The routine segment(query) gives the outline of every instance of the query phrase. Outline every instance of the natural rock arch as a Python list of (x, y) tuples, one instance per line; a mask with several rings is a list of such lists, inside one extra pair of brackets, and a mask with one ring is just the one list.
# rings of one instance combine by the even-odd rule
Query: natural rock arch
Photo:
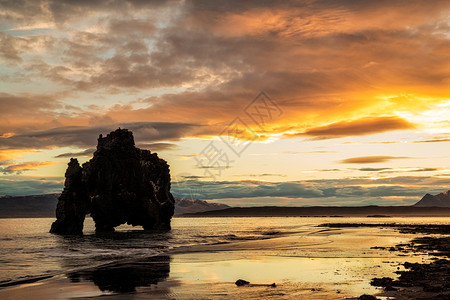
[(157, 154), (149, 151), (136, 148), (132, 132), (126, 129), (120, 128), (104, 137), (99, 136), (97, 148), (92, 159), (80, 166), (77, 159), (72, 158), (69, 163), (65, 175), (65, 187), (58, 201), (56, 212), (57, 219), (52, 225), (49, 232), (59, 234), (82, 234), (84, 218), (86, 214), (90, 213), (95, 222), (96, 231), (114, 231), (114, 227), (126, 223), (132, 225), (142, 225), (144, 229), (170, 229), (170, 223), (174, 210), (174, 199), (170, 191), (170, 176), (169, 167), (165, 160), (159, 158)]

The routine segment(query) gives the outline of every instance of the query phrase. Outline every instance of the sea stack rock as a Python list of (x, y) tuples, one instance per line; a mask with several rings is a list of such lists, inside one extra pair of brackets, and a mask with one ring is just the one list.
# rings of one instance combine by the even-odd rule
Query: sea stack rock
[(170, 176), (168, 164), (154, 153), (136, 148), (132, 132), (120, 128), (104, 137), (100, 135), (96, 151), (92, 159), (80, 167), (76, 159), (71, 159), (66, 174), (65, 188), (59, 199), (57, 207), (57, 219), (52, 225), (50, 232), (60, 234), (81, 234), (85, 214), (90, 213), (95, 222), (97, 232), (108, 231), (114, 231), (114, 227), (126, 223), (134, 226), (140, 225), (147, 230), (153, 229), (164, 230), (170, 229), (170, 223), (174, 210), (174, 199), (170, 191)]

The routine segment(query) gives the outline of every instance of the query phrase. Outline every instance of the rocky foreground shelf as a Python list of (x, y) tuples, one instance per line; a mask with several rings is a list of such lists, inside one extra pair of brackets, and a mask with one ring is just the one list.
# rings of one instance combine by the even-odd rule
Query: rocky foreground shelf
[(376, 278), (372, 278), (371, 285), (383, 288), (383, 292), (375, 296), (369, 295), (363, 295), (355, 299), (377, 299), (376, 296), (387, 297), (394, 299), (450, 299), (450, 235), (450, 225), (414, 225), (392, 224), (375, 224), (353, 223), (334, 223), (330, 224), (322, 224), (321, 226), (336, 228), (367, 227), (396, 228), (400, 233), (417, 234), (425, 234), (426, 236), (416, 238), (407, 243), (399, 244), (392, 247), (371, 247), (374, 249), (399, 252), (399, 255), (415, 253), (426, 254), (433, 257), (431, 263), (411, 263), (407, 262), (403, 263), (406, 271), (397, 271), (398, 278), (396, 279), (390, 277)]

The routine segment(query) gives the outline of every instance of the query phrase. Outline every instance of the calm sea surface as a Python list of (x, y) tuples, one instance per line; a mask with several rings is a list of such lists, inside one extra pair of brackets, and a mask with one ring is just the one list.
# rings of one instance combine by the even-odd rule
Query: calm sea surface
[(173, 229), (169, 232), (144, 232), (140, 227), (122, 226), (117, 228), (115, 233), (95, 236), (93, 220), (88, 217), (85, 222), (84, 236), (64, 237), (47, 233), (54, 219), (46, 218), (11, 219), (0, 219), (0, 283), (25, 279), (48, 275), (56, 275), (119, 261), (132, 260), (154, 256), (166, 253), (176, 248), (180, 250), (199, 245), (228, 244), (232, 247), (233, 243), (248, 240), (260, 240), (271, 239), (282, 234), (305, 232), (305, 235), (314, 230), (317, 231), (316, 225), (329, 222), (353, 222), (427, 224), (450, 224), (450, 218), (300, 218), (173, 218), (172, 225)]

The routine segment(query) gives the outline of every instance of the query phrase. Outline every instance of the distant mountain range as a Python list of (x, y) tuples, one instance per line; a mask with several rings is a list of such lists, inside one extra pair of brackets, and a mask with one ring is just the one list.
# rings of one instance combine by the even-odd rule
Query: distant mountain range
[(191, 199), (181, 198), (175, 197), (175, 214), (195, 213), (200, 212), (220, 210), (230, 208), (230, 206), (223, 204), (215, 203), (211, 203), (203, 200), (195, 199)]
[(450, 207), (450, 190), (446, 191), (436, 195), (432, 195), (427, 193), (420, 201), (415, 204), (414, 205), (414, 206), (425, 207)]
[[(59, 194), (46, 194), (44, 195), (18, 196), (0, 196), (0, 218), (10, 218), (33, 217), (55, 217), (55, 213), (56, 205), (58, 200)], [(210, 203), (204, 200), (194, 199), (179, 198), (175, 197), (175, 214), (203, 212), (211, 210), (219, 210), (229, 208), (227, 205), (215, 203)]]
[(0, 218), (9, 218), (32, 217), (55, 217), (55, 213), (56, 205), (58, 200), (59, 194), (46, 194), (44, 195), (18, 196), (0, 196)]
[[(276, 207), (247, 208), (232, 208), (227, 205), (216, 203), (212, 203), (202, 200), (175, 197), (175, 215), (199, 213), (203, 215), (215, 216), (232, 214), (230, 215), (272, 215), (276, 210), (279, 215), (306, 215), (337, 214), (348, 215), (359, 214), (363, 215), (370, 214), (383, 214), (390, 215), (389, 211), (400, 209), (411, 214), (418, 214), (422, 212), (426, 214), (433, 213), (435, 210), (429, 212), (424, 208), (433, 207), (450, 208), (450, 190), (436, 195), (426, 194), (422, 199), (412, 206), (394, 207), (386, 207), (370, 206), (357, 208), (357, 207), (286, 207), (274, 208)], [(59, 194), (48, 194), (44, 195), (18, 196), (0, 196), (0, 218), (42, 217), (55, 217), (55, 210)], [(409, 208), (413, 209), (410, 213)], [(218, 211), (225, 210), (223, 213)], [(421, 211), (421, 208), (426, 210)]]

